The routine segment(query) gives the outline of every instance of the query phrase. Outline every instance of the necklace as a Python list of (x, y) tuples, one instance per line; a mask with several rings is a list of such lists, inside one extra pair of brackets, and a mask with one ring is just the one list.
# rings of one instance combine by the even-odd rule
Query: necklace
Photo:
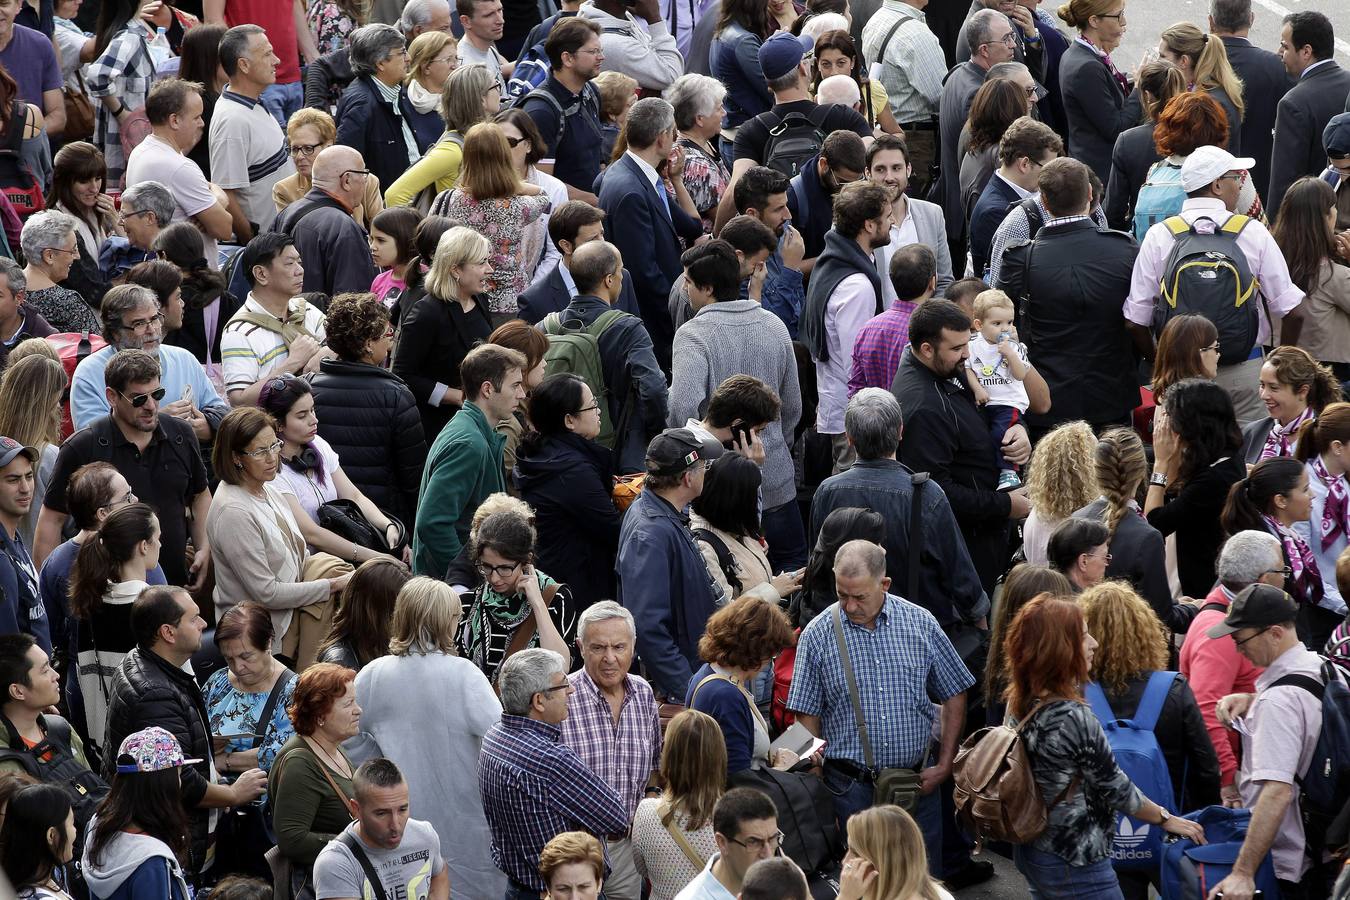
[(340, 759), (340, 753), (338, 759), (331, 755), (316, 736), (305, 736), (306, 741), (310, 743), (314, 748), (318, 750), (330, 768), (346, 777), (350, 778), (351, 774), (350, 770)]

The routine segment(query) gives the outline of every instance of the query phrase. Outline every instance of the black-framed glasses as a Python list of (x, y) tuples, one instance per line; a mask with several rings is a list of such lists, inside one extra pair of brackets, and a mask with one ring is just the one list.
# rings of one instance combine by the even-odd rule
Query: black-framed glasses
[(1236, 636), (1236, 631), (1232, 635), (1235, 646), (1239, 648), (1263, 634), (1268, 630), (1270, 626), (1267, 626), (1260, 629), (1254, 634), (1246, 638), (1239, 640)]
[(578, 410), (574, 415), (579, 416), (584, 413), (592, 411), (598, 411), (600, 407), (598, 404), (593, 404), (590, 406), (584, 407)]
[(1126, 15), (1123, 9), (1122, 11), (1114, 14), (1098, 14), (1097, 17), (1104, 18), (1116, 19), (1120, 24), (1124, 24), (1126, 20)]
[(547, 695), (551, 695), (553, 692), (570, 688), (570, 682), (564, 681), (564, 683), (560, 685), (556, 685), (545, 688), (538, 692)]
[(1217, 339), (1213, 344), (1201, 348), (1201, 352), (1210, 352), (1219, 353), (1221, 349), (1221, 343)]
[(292, 157), (312, 157), (326, 145), (320, 143), (315, 144), (303, 145), (294, 144), (290, 146), (289, 152)]
[(518, 562), (507, 565), (492, 565), (480, 563), (475, 567), (479, 574), (485, 578), (494, 575), (499, 578), (505, 578), (515, 573), (520, 568), (522, 564)]
[(138, 394), (133, 396), (129, 396), (118, 390), (118, 394), (135, 408), (140, 408), (144, 407), (149, 399), (153, 399), (157, 403), (161, 402), (164, 398), (166, 394), (166, 390), (163, 386), (150, 392)]
[(1292, 578), (1292, 567), (1287, 565), (1280, 568), (1266, 570), (1265, 574), (1281, 574), (1286, 579)]
[(510, 148), (514, 149), (522, 143), (528, 141), (527, 137), (522, 136), (515, 138), (507, 137), (506, 140)]
[(767, 847), (771, 850), (777, 850), (785, 835), (780, 829), (766, 841), (756, 837), (753, 837), (743, 841), (736, 838), (726, 838), (730, 841), (754, 853), (760, 852)]
[(344, 177), (348, 175), (359, 175), (363, 177), (369, 176), (372, 174), (370, 170), (366, 169), (356, 169), (352, 170), (344, 170), (340, 175), (340, 177)]
[(122, 211), (117, 218), (118, 224), (125, 224), (126, 221), (137, 216), (145, 215), (153, 212), (152, 210), (129, 211)]
[(121, 323), (123, 328), (129, 331), (135, 332), (139, 332), (155, 324), (161, 324), (165, 318), (164, 312), (159, 312), (147, 318), (134, 320), (130, 323), (126, 322)]

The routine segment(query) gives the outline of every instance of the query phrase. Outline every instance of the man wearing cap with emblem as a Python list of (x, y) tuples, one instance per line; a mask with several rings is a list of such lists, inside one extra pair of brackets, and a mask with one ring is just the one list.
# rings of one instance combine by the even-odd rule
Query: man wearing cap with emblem
[[(1220, 365), (1215, 380), (1232, 398), (1239, 423), (1244, 425), (1268, 415), (1257, 393), (1264, 348), (1272, 344), (1271, 320), (1280, 320), (1279, 344), (1296, 345), (1303, 323), (1303, 292), (1292, 282), (1284, 255), (1263, 223), (1251, 219), (1240, 229), (1235, 242), (1257, 283), (1265, 310), (1258, 315), (1257, 340), (1251, 348), (1222, 347), (1225, 359), (1234, 359), (1230, 352), (1241, 349), (1241, 361)], [(1242, 173), (1256, 163), (1252, 158), (1236, 158), (1220, 147), (1202, 145), (1189, 155), (1182, 166), (1181, 183), (1187, 197), (1178, 215), (1189, 225), (1196, 225), (1201, 233), (1217, 233), (1231, 219), (1237, 204)], [(1151, 361), (1155, 355), (1154, 310), (1161, 300), (1160, 286), (1175, 239), (1165, 220), (1152, 226), (1141, 243), (1132, 274), (1130, 292), (1123, 306), (1126, 323), (1140, 352)]]
[(717, 440), (701, 440), (688, 428), (670, 428), (651, 439), (645, 461), (647, 475), (643, 489), (622, 520), (616, 568), (619, 602), (633, 614), (636, 624), (638, 654), (658, 695), (683, 699), (695, 668), (699, 665), (698, 644), (710, 615), (716, 610), (719, 596), (689, 528), (688, 505), (702, 493), (706, 466), (723, 451)]
[[(1323, 133), (1323, 142), (1329, 165), (1321, 177), (1331, 185), (1336, 194), (1336, 220), (1335, 229), (1338, 233), (1350, 230), (1350, 111), (1333, 116)], [(1342, 250), (1342, 259), (1350, 264), (1350, 251)]]
[(1254, 694), (1229, 694), (1218, 701), (1215, 709), (1219, 722), (1240, 734), (1243, 756), (1237, 779), (1242, 805), (1253, 813), (1241, 851), (1230, 875), (1217, 885), (1208, 896), (1222, 895), (1229, 900), (1246, 900), (1252, 896), (1254, 875), (1269, 852), (1282, 897), (1290, 899), (1325, 897), (1330, 885), (1325, 865), (1310, 866), (1300, 806), (1298, 780), (1310, 767), (1322, 725), (1321, 691), (1326, 673), (1336, 673), (1336, 668), (1302, 645), (1296, 634), (1297, 605), (1281, 588), (1257, 582), (1241, 591), (1232, 602), (1222, 622), (1205, 632), (1212, 639), (1231, 637), (1240, 655), (1265, 671), (1256, 678)]
[(52, 653), (49, 625), (38, 588), (36, 566), (19, 533), (20, 525), (30, 509), (34, 498), (36, 466), (40, 454), (33, 448), (24, 446), (11, 438), (0, 436), (0, 527), (0, 593), (0, 634), (26, 633), (33, 637), (46, 653)]

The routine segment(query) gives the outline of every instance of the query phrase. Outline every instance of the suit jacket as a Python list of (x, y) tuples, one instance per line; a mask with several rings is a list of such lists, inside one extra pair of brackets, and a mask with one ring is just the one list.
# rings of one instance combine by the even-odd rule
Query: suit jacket
[(1345, 109), (1346, 98), (1350, 93), (1350, 73), (1333, 60), (1325, 63), (1303, 76), (1278, 102), (1271, 162), (1270, 186), (1265, 198), (1266, 214), (1273, 220), (1285, 192), (1296, 179), (1305, 175), (1318, 175), (1326, 166), (1326, 157), (1321, 137), (1330, 118)]
[(1109, 227), (1120, 230), (1131, 231), (1133, 207), (1151, 166), (1160, 159), (1154, 141), (1154, 123), (1148, 122), (1125, 130), (1117, 139), (1112, 153), (1110, 177), (1106, 185), (1105, 199), (1102, 205)]
[(1018, 202), (1021, 198), (1014, 188), (996, 173), (989, 180), (972, 210), (970, 221), (970, 248), (974, 264), (974, 276), (983, 278), (990, 262), (989, 255), (993, 237), (1011, 205)]
[(926, 199), (941, 206), (945, 217), (949, 241), (959, 241), (966, 233), (966, 221), (960, 195), (958, 146), (961, 130), (968, 118), (971, 104), (975, 94), (987, 78), (987, 71), (970, 61), (959, 64), (948, 73), (939, 102), (939, 120), (940, 172)]
[[(570, 304), (572, 297), (557, 267), (544, 277), (527, 288), (518, 298), (518, 318), (537, 326), (549, 313), (560, 312)], [(614, 308), (635, 315), (640, 315), (630, 271), (625, 267), (620, 297)]]
[(1093, 50), (1075, 40), (1061, 58), (1059, 74), (1067, 121), (1067, 154), (1087, 164), (1105, 184), (1109, 180), (1112, 148), (1121, 132), (1140, 123), (1142, 113), (1137, 89), (1127, 97), (1101, 58)]
[(1256, 186), (1269, 185), (1271, 156), (1277, 105), (1291, 86), (1291, 81), (1278, 56), (1270, 51), (1255, 47), (1246, 37), (1222, 36), (1230, 64), (1243, 83), (1245, 114), (1241, 128), (1243, 154), (1256, 160), (1251, 173)]

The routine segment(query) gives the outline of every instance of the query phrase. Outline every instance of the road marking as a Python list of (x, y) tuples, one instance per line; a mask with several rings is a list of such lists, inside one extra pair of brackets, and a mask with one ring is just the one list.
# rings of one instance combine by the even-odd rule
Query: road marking
[[(1282, 5), (1274, 0), (1254, 0), (1254, 2), (1277, 16), (1282, 20), (1286, 16), (1290, 15), (1292, 11)], [(1343, 55), (1350, 57), (1350, 43), (1340, 38), (1335, 38), (1334, 43), (1337, 50)]]

